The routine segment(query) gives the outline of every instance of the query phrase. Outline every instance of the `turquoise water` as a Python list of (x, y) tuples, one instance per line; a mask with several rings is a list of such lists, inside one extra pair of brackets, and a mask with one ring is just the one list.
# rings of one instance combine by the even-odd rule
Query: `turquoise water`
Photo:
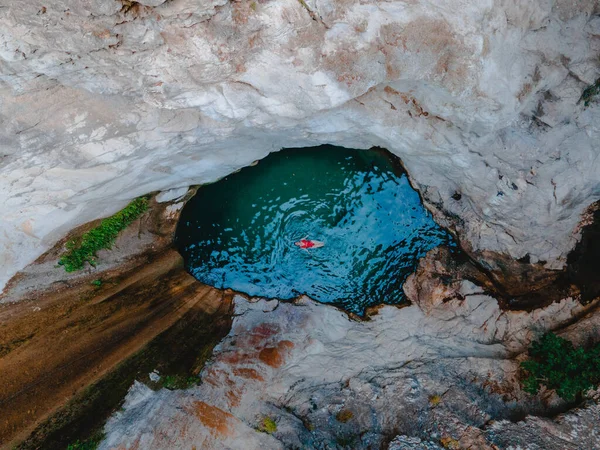
[[(418, 195), (411, 187), (405, 174), (395, 165), (387, 152), (344, 149), (330, 146), (312, 148), (286, 149), (270, 155), (253, 167), (248, 167), (213, 184), (201, 187), (184, 208), (176, 234), (176, 244), (184, 258), (187, 270), (201, 282), (220, 288), (230, 288), (254, 296), (289, 299), (305, 294), (320, 302), (333, 303), (357, 314), (363, 314), (365, 307), (381, 303), (396, 304), (404, 300), (402, 285), (408, 275), (414, 271), (418, 260), (430, 249), (441, 244), (452, 244), (450, 235), (438, 226), (423, 206)], [(293, 243), (307, 236), (325, 243), (323, 248), (304, 250), (297, 247)]]

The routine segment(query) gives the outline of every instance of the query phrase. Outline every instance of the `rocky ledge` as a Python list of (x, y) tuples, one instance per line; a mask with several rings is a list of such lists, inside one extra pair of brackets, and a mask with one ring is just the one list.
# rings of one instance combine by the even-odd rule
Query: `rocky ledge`
[[(354, 320), (338, 309), (302, 298), (293, 302), (235, 297), (232, 330), (216, 347), (211, 360), (202, 372), (200, 386), (181, 391), (153, 390), (138, 382), (131, 388), (122, 411), (116, 413), (105, 426), (106, 438), (99, 448), (140, 448), (151, 449), (178, 448), (365, 448), (415, 449), (454, 448), (524, 448), (564, 449), (597, 448), (596, 423), (600, 418), (600, 409), (594, 401), (562, 416), (549, 418), (570, 407), (549, 391), (534, 397), (524, 393), (519, 386), (519, 356), (534, 337), (546, 330), (564, 327), (586, 314), (587, 327), (565, 328), (562, 332), (579, 341), (599, 338), (600, 316), (596, 311), (596, 302), (584, 308), (570, 298), (530, 313), (499, 310), (498, 302), (469, 281), (462, 282), (457, 292), (461, 298), (421, 303), (402, 308), (383, 306), (365, 321)], [(425, 262), (420, 271), (428, 270)]]

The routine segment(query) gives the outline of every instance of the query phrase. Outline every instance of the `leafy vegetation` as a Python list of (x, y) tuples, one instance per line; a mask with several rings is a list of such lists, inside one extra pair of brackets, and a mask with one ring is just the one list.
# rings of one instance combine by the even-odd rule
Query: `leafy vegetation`
[(434, 407), (440, 404), (442, 400), (442, 398), (441, 396), (436, 394), (429, 397), (429, 402), (432, 407)]
[(453, 450), (459, 450), (461, 447), (459, 441), (451, 437), (447, 436), (444, 437), (440, 439), (440, 441), (444, 449)]
[(126, 228), (139, 217), (148, 209), (148, 198), (141, 197), (133, 201), (122, 210), (112, 216), (105, 219), (96, 227), (83, 234), (80, 238), (71, 240), (66, 244), (67, 252), (63, 254), (59, 261), (59, 265), (63, 266), (67, 272), (71, 272), (83, 269), (86, 262), (94, 266), (97, 251), (111, 248), (119, 233)]
[(597, 96), (600, 94), (600, 77), (595, 82), (595, 83), (587, 87), (583, 92), (579, 101), (584, 101), (585, 107), (589, 106), (590, 102)]
[(163, 387), (170, 390), (181, 389), (186, 389), (192, 386), (199, 384), (200, 380), (198, 376), (194, 376), (174, 375), (169, 375), (162, 378), (161, 382)]
[(353, 412), (347, 409), (344, 409), (339, 411), (336, 415), (336, 420), (342, 423), (346, 423), (347, 422), (353, 418)]
[(276, 423), (271, 417), (265, 416), (260, 424), (259, 429), (259, 431), (265, 432), (266, 433), (271, 434), (277, 431), (277, 425)]
[(101, 287), (102, 285), (102, 280), (100, 279), (96, 279), (92, 281), (91, 284), (97, 287)]
[(571, 342), (550, 332), (531, 345), (529, 352), (531, 359), (520, 363), (527, 375), (523, 382), (524, 391), (535, 395), (542, 385), (555, 390), (560, 397), (568, 401), (572, 401), (600, 383), (600, 344), (586, 350), (582, 347), (575, 348)]
[(100, 432), (97, 432), (90, 438), (82, 442), (78, 440), (73, 443), (68, 445), (67, 450), (96, 450), (101, 441), (104, 439), (104, 433)]

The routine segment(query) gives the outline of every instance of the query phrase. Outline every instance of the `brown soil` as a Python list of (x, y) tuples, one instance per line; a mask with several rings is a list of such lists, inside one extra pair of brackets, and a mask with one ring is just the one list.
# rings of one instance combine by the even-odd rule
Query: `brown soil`
[[(135, 378), (155, 388), (163, 386), (185, 387), (193, 382), (218, 341), (227, 334), (231, 326), (232, 294), (199, 283), (183, 269), (183, 259), (171, 246), (179, 214), (167, 212), (168, 203), (158, 204), (152, 200), (150, 210), (120, 235), (112, 250), (99, 252), (98, 267), (69, 274), (55, 265), (68, 239), (85, 231), (97, 223), (90, 223), (76, 229), (34, 263), (15, 276), (1, 297), (4, 302), (0, 304), (0, 448), (65, 448), (68, 443), (84, 439), (98, 429), (121, 402)], [(147, 374), (156, 369), (163, 375), (162, 381), (152, 384)], [(184, 200), (194, 194), (192, 189)]]
[(101, 288), (84, 286), (49, 296), (32, 304), (23, 302), (3, 306), (0, 311), (0, 346), (2, 353), (0, 360), (0, 408), (3, 412), (0, 424), (0, 443), (4, 445), (21, 441), (40, 423), (86, 387), (99, 380), (117, 366), (140, 350), (162, 332), (170, 328), (191, 310), (198, 310), (208, 315), (223, 313), (221, 306), (231, 302), (223, 302), (223, 292), (199, 283), (184, 271), (180, 254), (170, 249), (149, 264), (134, 268)]

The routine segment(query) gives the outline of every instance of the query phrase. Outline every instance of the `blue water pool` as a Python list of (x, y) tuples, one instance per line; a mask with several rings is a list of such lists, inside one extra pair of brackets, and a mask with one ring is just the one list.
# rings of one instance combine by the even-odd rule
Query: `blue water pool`
[[(330, 146), (321, 146), (316, 148), (286, 149), (270, 155), (253, 167), (248, 167), (213, 184), (201, 187), (184, 208), (176, 234), (176, 243), (184, 258), (187, 270), (201, 282), (220, 288), (229, 288), (255, 296), (289, 299), (304, 293), (317, 301), (334, 304), (361, 315), (366, 307), (380, 303), (397, 304), (404, 300), (402, 284), (415, 268), (418, 260), (429, 250), (441, 244), (453, 245), (451, 236), (434, 222), (393, 157), (385, 151), (347, 149)], [(294, 242), (306, 237), (325, 242), (325, 247), (308, 250), (299, 249)]]

